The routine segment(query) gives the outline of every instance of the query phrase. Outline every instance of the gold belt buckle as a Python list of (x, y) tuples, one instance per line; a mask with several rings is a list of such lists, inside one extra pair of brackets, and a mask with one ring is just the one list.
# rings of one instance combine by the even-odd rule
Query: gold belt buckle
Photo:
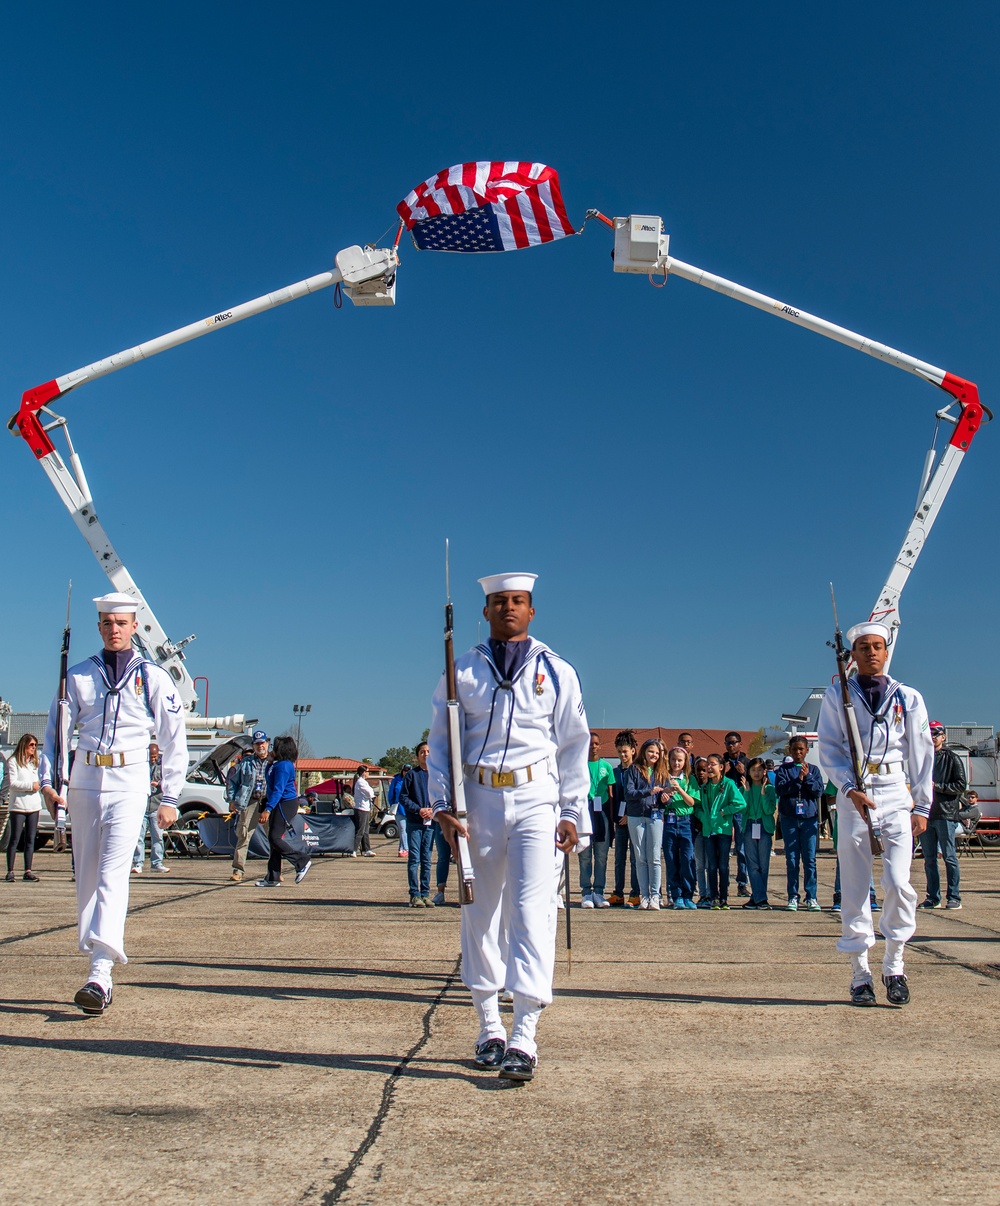
[(515, 786), (515, 777), (513, 771), (508, 771), (500, 772), (492, 771), (492, 786), (495, 788), (507, 788)]
[(114, 763), (113, 755), (109, 754), (95, 754), (95, 764), (99, 767), (112, 767)]
[(881, 764), (877, 762), (868, 762), (868, 773), (874, 775), (879, 774), (879, 769)]

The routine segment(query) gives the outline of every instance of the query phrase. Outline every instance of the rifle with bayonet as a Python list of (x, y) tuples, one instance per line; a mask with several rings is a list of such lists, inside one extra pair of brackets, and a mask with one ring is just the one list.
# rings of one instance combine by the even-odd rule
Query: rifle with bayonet
[[(453, 608), (451, 600), (448, 540), (446, 540), (446, 598), (444, 631), (447, 723), (450, 790), (450, 813), (463, 827), (468, 822), (464, 786), (464, 772), (462, 756), (462, 718), (458, 699), (453, 640)], [(468, 840), (465, 835), (456, 832), (454, 844), (459, 882), (459, 901), (461, 905), (472, 904), (474, 874)]]
[[(839, 624), (833, 584), (830, 585), (835, 627), (835, 642), (826, 642), (835, 650), (848, 740), (855, 785), (858, 791), (864, 792), (864, 780), (867, 763), (862, 754), (862, 744), (855, 711), (848, 686), (849, 678), (850, 652), (845, 647)], [(872, 855), (881, 855), (884, 851), (881, 835), (873, 826), (870, 808), (861, 808), (867, 826)]]

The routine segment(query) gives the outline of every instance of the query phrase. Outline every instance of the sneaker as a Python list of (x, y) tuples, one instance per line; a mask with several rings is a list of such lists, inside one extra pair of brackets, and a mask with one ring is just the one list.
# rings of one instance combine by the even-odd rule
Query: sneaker
[(871, 981), (865, 981), (860, 984), (850, 988), (850, 1002), (852, 1005), (865, 1007), (877, 1005), (876, 999), (872, 983)]
[(143, 869), (141, 865), (137, 866), (133, 865), (130, 872), (134, 875), (141, 875)]
[(637, 895), (630, 895), (627, 900), (627, 907), (632, 908), (638, 908), (640, 905), (640, 897)]
[(558, 910), (565, 910), (565, 903), (562, 895), (557, 893), (556, 900), (556, 906)]
[(422, 898), (417, 895), (411, 895), (409, 898), (409, 908), (423, 908)]
[(713, 902), (708, 898), (701, 898), (695, 906), (698, 909), (707, 910), (713, 908)]
[(650, 897), (648, 904), (649, 909), (658, 911), (661, 910), (661, 903), (658, 897)]
[(242, 882), (244, 875), (243, 871), (235, 869), (230, 877), (230, 881), (236, 883)]
[(260, 888), (277, 888), (280, 884), (281, 880), (273, 880), (266, 877), (256, 881), (255, 887), (256, 886)]
[(499, 1001), (506, 1003), (513, 1003), (514, 995), (512, 991), (505, 989), (499, 993)]
[[(37, 874), (32, 870), (29, 869), (24, 872), (22, 879), (29, 882), (38, 882), (39, 878)], [(949, 908), (954, 906), (949, 904)], [(959, 904), (957, 907), (961, 907)]]
[(429, 896), (421, 896), (421, 901), (422, 907), (427, 908), (434, 908), (435, 906), (433, 902)]
[(786, 909), (788, 911), (797, 911), (798, 905), (797, 900), (793, 899), (790, 899), (787, 904)]
[(727, 900), (722, 900), (719, 905), (719, 908), (724, 911), (731, 910)]
[(806, 901), (806, 909), (809, 911), (821, 911), (821, 908), (818, 902), (815, 898), (811, 898)]
[(622, 907), (625, 903), (625, 898), (621, 895), (615, 894), (611, 894), (604, 903), (608, 907)]
[(295, 884), (301, 883), (309, 871), (312, 865), (312, 860), (309, 860), (301, 870), (296, 873), (295, 878)]
[(375, 852), (369, 850), (364, 852), (363, 853), (363, 857), (376, 857)]
[(9, 871), (5, 876), (5, 882), (15, 882), (15, 874), (13, 871)]
[(721, 910), (721, 903), (717, 900), (713, 900), (709, 906), (713, 911), (717, 911)]
[(683, 910), (687, 907), (683, 898), (677, 898), (674, 902), (672, 908), (675, 910)]
[(408, 852), (404, 851), (398, 851), (397, 857), (401, 858), (408, 859)]
[(164, 864), (153, 866), (151, 866), (151, 871), (161, 874), (165, 874), (170, 872), (171, 868)]
[(871, 899), (870, 904), (870, 908), (872, 912), (876, 912), (880, 911), (880, 905), (876, 899)]
[(595, 907), (594, 899), (592, 894), (586, 894), (582, 896), (581, 904), (581, 908), (586, 909), (594, 909)]
[(106, 991), (103, 986), (94, 981), (89, 981), (75, 994), (74, 1002), (87, 1016), (100, 1016), (112, 1002), (113, 989), (109, 987)]
[(831, 912), (837, 914), (841, 914), (841, 905), (839, 902), (831, 905)]
[(432, 902), (435, 907), (445, 906), (445, 895), (444, 891), (438, 891), (432, 899)]
[(594, 893), (593, 897), (594, 901), (594, 906), (599, 909), (602, 909), (611, 907), (609, 901), (600, 893)]
[(738, 884), (737, 889), (737, 893), (738, 897), (747, 898), (751, 897), (751, 893), (749, 887), (743, 884)]
[(758, 904), (751, 899), (751, 900), (741, 906), (743, 910), (758, 910)]
[(642, 910), (650, 910), (650, 899), (647, 895), (640, 898), (639, 907)]
[(352, 851), (350, 855), (351, 858), (356, 858), (358, 857), (358, 853), (356, 851)]
[(769, 902), (769, 901), (765, 900), (757, 905), (759, 911), (771, 911), (772, 907)]
[(689, 898), (685, 898), (682, 903), (684, 908), (688, 910), (692, 910), (698, 907), (693, 900)]
[(932, 901), (929, 897), (918, 905), (918, 908), (922, 910), (933, 910), (942, 908), (940, 901), (936, 902)]
[(945, 906), (947, 910), (962, 910), (962, 905), (961, 901), (953, 900), (949, 900)]

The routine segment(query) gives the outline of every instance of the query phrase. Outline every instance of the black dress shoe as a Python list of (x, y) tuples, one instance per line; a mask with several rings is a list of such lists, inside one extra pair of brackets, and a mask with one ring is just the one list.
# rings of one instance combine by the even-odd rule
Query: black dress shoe
[(508, 1048), (500, 1065), (499, 1076), (504, 1079), (524, 1082), (532, 1080), (537, 1059), (516, 1048)]
[(74, 1003), (86, 1014), (92, 1016), (100, 1016), (112, 1002), (112, 989), (106, 990), (95, 981), (89, 981), (75, 994)]
[(872, 983), (870, 981), (866, 981), (861, 984), (853, 987), (850, 989), (851, 1004), (857, 1006), (874, 1006), (877, 1004)]
[(503, 1061), (506, 1049), (506, 1041), (499, 1039), (492, 1039), (477, 1045), (475, 1049), (474, 1062), (476, 1067), (485, 1069), (494, 1070), (498, 1069)]
[(901, 1006), (907, 1004), (910, 1000), (910, 995), (905, 974), (888, 976), (882, 975), (882, 982), (886, 989), (887, 999), (890, 1004)]

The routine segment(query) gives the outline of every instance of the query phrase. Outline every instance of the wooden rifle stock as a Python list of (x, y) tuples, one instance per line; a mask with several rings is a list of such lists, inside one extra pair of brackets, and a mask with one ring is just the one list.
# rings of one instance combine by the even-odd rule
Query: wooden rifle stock
[[(453, 611), (449, 588), (445, 611), (445, 672), (446, 680), (449, 771), (451, 795), (450, 813), (464, 825), (467, 821), (467, 813), (464, 786), (464, 771), (462, 757), (462, 736), (461, 715), (457, 692), (457, 685), (453, 644)], [(457, 866), (459, 882), (459, 899), (461, 906), (472, 903), (474, 895), (474, 874), (468, 840), (466, 836), (456, 835)]]
[[(835, 624), (835, 638), (832, 644), (836, 657), (849, 745), (856, 786), (858, 790), (863, 792), (866, 763), (861, 752), (861, 740), (854, 706), (850, 696), (848, 668), (850, 661), (850, 653), (845, 648), (838, 620), (833, 584), (830, 584)], [(880, 835), (876, 834), (872, 822), (870, 809), (864, 807), (863, 812), (869, 836), (870, 847), (872, 855), (880, 855), (885, 852)]]

